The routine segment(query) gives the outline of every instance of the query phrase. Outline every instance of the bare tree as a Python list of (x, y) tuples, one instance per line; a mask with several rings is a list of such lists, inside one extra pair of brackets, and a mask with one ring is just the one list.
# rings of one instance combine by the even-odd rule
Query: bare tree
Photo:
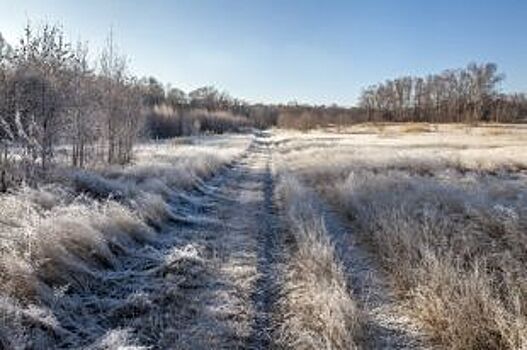
[(11, 112), (11, 125), (16, 126), (18, 138), (35, 160), (39, 158), (43, 169), (47, 167), (48, 162), (53, 155), (53, 148), (58, 136), (61, 123), (62, 113), (66, 99), (67, 73), (67, 68), (72, 57), (71, 48), (65, 40), (60, 27), (45, 25), (40, 31), (35, 31), (28, 25), (25, 30), (25, 35), (13, 55), (14, 74), (10, 92), (14, 98), (14, 102)]
[(73, 166), (83, 168), (86, 164), (88, 156), (88, 150), (100, 135), (101, 123), (98, 113), (101, 107), (100, 96), (96, 88), (96, 80), (93, 69), (89, 66), (88, 57), (88, 46), (79, 41), (75, 51), (75, 58), (70, 67), (70, 75), (71, 73), (69, 92), (68, 117), (67, 124), (68, 128), (63, 128), (66, 132), (65, 139), (69, 141), (72, 147), (72, 153), (71, 160)]
[(139, 90), (136, 89), (137, 83), (127, 75), (127, 65), (126, 58), (118, 54), (114, 41), (112, 33), (110, 33), (106, 46), (101, 55), (100, 60), (101, 75), (100, 80), (103, 92), (103, 97), (102, 101), (104, 110), (103, 122), (105, 126), (103, 134), (106, 142), (107, 156), (107, 162), (123, 164), (130, 161), (133, 144), (139, 130), (140, 109), (137, 103), (132, 103), (133, 97), (140, 98)]
[(447, 70), (442, 73), (421, 78), (405, 77), (387, 81), (381, 84), (370, 87), (364, 90), (360, 99), (360, 106), (366, 109), (369, 121), (376, 114), (380, 114), (383, 120), (392, 121), (464, 122), (497, 120), (496, 114), (503, 115), (495, 109), (504, 110), (503, 104), (510, 103), (509, 99), (501, 97), (496, 86), (504, 79), (503, 75), (498, 73), (497, 65), (492, 63), (480, 64), (471, 63), (465, 69), (455, 70)]

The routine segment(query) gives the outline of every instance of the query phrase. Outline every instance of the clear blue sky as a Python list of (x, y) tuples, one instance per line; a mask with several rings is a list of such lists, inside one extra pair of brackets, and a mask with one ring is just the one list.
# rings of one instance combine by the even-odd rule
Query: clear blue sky
[(502, 87), (506, 91), (527, 91), (527, 0), (437, 0), (332, 1), (290, 0), (184, 0), (180, 1), (144, 0), (92, 0), (88, 1), (46, 0), (0, 0), (0, 30), (10, 42), (18, 38), (27, 19), (37, 22), (46, 21), (62, 23), (71, 39), (87, 39), (96, 52), (112, 26), (122, 51), (129, 56), (134, 73), (138, 75), (151, 75), (185, 90), (211, 84), (249, 101), (284, 102), (295, 100), (300, 102), (351, 105), (355, 103), (362, 87), (385, 79), (408, 74), (426, 74), (463, 66), (471, 61), (496, 62), (508, 78)]

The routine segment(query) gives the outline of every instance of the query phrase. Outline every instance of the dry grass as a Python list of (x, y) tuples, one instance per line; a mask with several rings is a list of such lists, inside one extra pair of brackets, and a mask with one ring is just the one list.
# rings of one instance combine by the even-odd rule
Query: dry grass
[[(95, 287), (108, 284), (109, 272), (118, 268), (123, 256), (151, 243), (158, 237), (160, 229), (167, 221), (180, 219), (170, 208), (168, 202), (183, 191), (200, 184), (203, 179), (215, 173), (224, 165), (243, 153), (251, 140), (247, 135), (195, 138), (190, 145), (174, 145), (169, 142), (141, 146), (135, 164), (127, 167), (75, 173), (64, 169), (51, 176), (52, 182), (34, 187), (24, 186), (0, 197), (0, 348), (30, 348), (41, 349), (63, 347), (76, 347), (94, 340), (94, 349), (134, 348), (133, 336), (126, 330), (114, 331), (99, 339), (101, 328), (100, 319), (87, 316), (96, 311), (91, 309), (107, 310), (118, 309), (126, 300), (100, 298)], [(75, 299), (81, 294), (83, 299)]]
[[(389, 135), (373, 133), (343, 134), (314, 131), (308, 134), (292, 132), (279, 132), (275, 143), (281, 147), (281, 152), (285, 163), (290, 163), (293, 168), (301, 172), (305, 171), (311, 174), (318, 172), (330, 174), (340, 173), (344, 175), (352, 169), (384, 170), (388, 168), (427, 174), (449, 170), (467, 172), (501, 173), (506, 172), (514, 173), (527, 169), (527, 153), (525, 153), (527, 129), (520, 126), (514, 129), (506, 128), (504, 134), (491, 137), (485, 136), (486, 128), (482, 127), (472, 129), (471, 133), (467, 135), (460, 126), (452, 125), (436, 125), (437, 131), (426, 133), (399, 133), (400, 126), (385, 126)], [(349, 130), (363, 130), (359, 125)]]
[(291, 255), (286, 274), (283, 278), (283, 296), (280, 304), (281, 326), (278, 344), (285, 348), (298, 349), (357, 349), (356, 340), (360, 332), (360, 316), (357, 308), (350, 295), (342, 267), (336, 257), (334, 248), (328, 237), (324, 224), (310, 204), (310, 197), (306, 190), (291, 176), (283, 175), (277, 191), (287, 215), (292, 237)]
[(525, 233), (524, 199), (516, 199), (509, 194), (518, 190), (519, 183), (489, 183), (484, 179), (475, 178), (473, 184), (458, 184), (455, 178), (436, 180), (392, 172), (380, 175), (365, 172), (351, 174), (345, 182), (335, 187), (333, 193), (338, 204), (354, 223), (393, 278), (400, 293), (407, 299), (411, 312), (440, 343), (454, 349), (503, 348), (517, 349), (525, 344), (527, 319), (525, 297), (527, 291), (525, 263), (527, 237)]
[(400, 131), (403, 133), (423, 133), (432, 132), (433, 130), (430, 124), (428, 123), (405, 123), (402, 127), (401, 125)]
[[(351, 349), (360, 347), (370, 334), (365, 306), (350, 289), (349, 266), (343, 266), (347, 250), (336, 250), (324, 221), (317, 195), (321, 195), (340, 212), (351, 229), (340, 234), (357, 233), (360, 248), (376, 259), (398, 304), (389, 311), (405, 317), (427, 333), (433, 344), (450, 349), (521, 349), (527, 347), (527, 177), (527, 128), (477, 125), (468, 131), (455, 125), (427, 125), (428, 132), (403, 130), (401, 125), (383, 124), (382, 133), (370, 125), (354, 127), (343, 135), (330, 130), (305, 133), (278, 131), (270, 142), (276, 151), (273, 156), (273, 172), (278, 181), (275, 191), (289, 231), (281, 238), (286, 247), (284, 274), (278, 278), (282, 285), (274, 319), (279, 322), (275, 340), (278, 347), (300, 349)], [(232, 186), (216, 199), (219, 219), (225, 219), (214, 236), (206, 230), (179, 229), (169, 239), (162, 234), (164, 223), (191, 220), (211, 220), (207, 216), (186, 217), (185, 208), (175, 213), (173, 203), (185, 198), (192, 202), (191, 188), (206, 189), (202, 181), (246, 150), (250, 137), (230, 136), (185, 138), (184, 142), (170, 141), (140, 146), (134, 165), (74, 173), (62, 169), (48, 177), (54, 181), (34, 187), (24, 186), (0, 197), (0, 348), (49, 348), (138, 349), (145, 343), (168, 347), (177, 339), (181, 348), (210, 348), (223, 343), (240, 344), (249, 336), (252, 311), (251, 292), (256, 279), (256, 241), (253, 232), (260, 230), (257, 213), (261, 205), (258, 174), (264, 166), (262, 157), (247, 163)]]
[(277, 143), (282, 149), (283, 167), (298, 174), (303, 181), (318, 189), (349, 221), (370, 251), (375, 255), (388, 273), (406, 311), (430, 336), (434, 342), (449, 349), (521, 349), (527, 347), (527, 212), (526, 176), (523, 172), (527, 165), (525, 128), (505, 128), (489, 137), (486, 126), (473, 127), (470, 133), (451, 125), (438, 125), (432, 133), (408, 133), (391, 130), (392, 136), (388, 139), (375, 134), (355, 134), (339, 136), (333, 133), (312, 133), (308, 138), (296, 133), (278, 134)]

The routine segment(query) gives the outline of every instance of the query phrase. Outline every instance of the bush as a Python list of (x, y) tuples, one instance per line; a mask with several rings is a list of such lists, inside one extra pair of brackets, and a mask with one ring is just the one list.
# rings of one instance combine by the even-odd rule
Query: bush
[(188, 110), (184, 109), (179, 110), (175, 110), (170, 107), (165, 105), (161, 105), (153, 108), (147, 116), (147, 127), (150, 137), (162, 139), (180, 136), (187, 136), (202, 133), (210, 133), (221, 134), (227, 132), (238, 132), (253, 125), (253, 123), (246, 117), (234, 115), (232, 113), (220, 111), (215, 112), (199, 109)]

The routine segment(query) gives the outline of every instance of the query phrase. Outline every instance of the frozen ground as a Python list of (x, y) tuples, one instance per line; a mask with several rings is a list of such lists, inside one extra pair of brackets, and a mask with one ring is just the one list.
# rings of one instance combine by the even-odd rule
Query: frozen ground
[(525, 129), (500, 126), (468, 127), (421, 125), (414, 127), (362, 125), (343, 131), (325, 130), (303, 133), (274, 130), (253, 135), (188, 138), (141, 146), (133, 166), (60, 175), (55, 183), (36, 189), (24, 188), (0, 198), (0, 321), (0, 348), (173, 349), (323, 349), (520, 348), (525, 345), (526, 176)]

